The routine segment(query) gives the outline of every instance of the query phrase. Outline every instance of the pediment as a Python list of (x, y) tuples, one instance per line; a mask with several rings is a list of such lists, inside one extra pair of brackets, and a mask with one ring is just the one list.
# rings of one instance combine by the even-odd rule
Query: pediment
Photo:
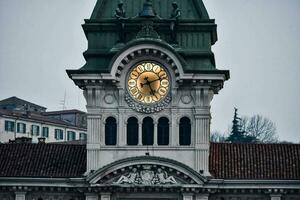
[(173, 186), (175, 187), (189, 185), (194, 185), (201, 186), (207, 181), (205, 177), (201, 175), (189, 167), (179, 162), (165, 158), (157, 157), (143, 156), (141, 157), (127, 158), (113, 163), (100, 169), (93, 173), (88, 175), (87, 180), (90, 184), (100, 185), (107, 186), (105, 185), (116, 186), (159, 186), (166, 185), (171, 187)]

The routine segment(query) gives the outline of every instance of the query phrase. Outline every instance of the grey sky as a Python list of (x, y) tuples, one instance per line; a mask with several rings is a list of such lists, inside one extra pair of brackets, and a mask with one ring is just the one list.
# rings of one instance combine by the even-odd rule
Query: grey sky
[[(300, 81), (298, 77), (300, 73), (300, 0), (203, 0), (211, 17), (215, 18), (218, 25), (218, 32), (219, 40), (213, 49), (216, 57), (216, 62), (219, 69), (229, 69), (231, 73), (231, 78), (225, 85), (223, 90), (214, 98), (212, 106), (212, 130), (226, 131), (232, 119), (234, 106), (238, 107), (241, 115), (261, 114), (268, 117), (276, 123), (281, 140), (300, 142), (300, 110), (298, 106), (300, 98)], [(66, 75), (65, 69), (77, 69), (85, 63), (82, 54), (86, 49), (87, 43), (81, 27), (84, 18), (89, 18), (96, 0), (61, 0), (57, 1), (49, 0), (0, 0), (0, 99), (16, 96), (47, 107), (51, 110), (61, 109), (60, 103), (66, 90), (66, 104), (67, 108), (85, 109), (85, 102), (81, 92)]]

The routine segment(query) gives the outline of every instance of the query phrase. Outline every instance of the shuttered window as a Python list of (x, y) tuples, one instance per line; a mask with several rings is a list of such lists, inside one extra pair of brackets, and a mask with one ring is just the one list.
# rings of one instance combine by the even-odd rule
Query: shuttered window
[(15, 130), (15, 122), (6, 120), (5, 123), (5, 131), (10, 132), (14, 132)]

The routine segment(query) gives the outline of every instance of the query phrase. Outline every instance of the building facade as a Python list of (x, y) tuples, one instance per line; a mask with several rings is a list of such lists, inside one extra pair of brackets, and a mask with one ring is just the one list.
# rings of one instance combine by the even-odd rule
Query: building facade
[[(6, 144), (0, 146), (0, 193), (1, 199), (36, 200), (64, 199), (109, 200), (227, 200), (294, 200), (300, 198), (300, 146), (287, 144), (267, 145), (225, 144), (209, 143), (211, 113), (210, 115), (211, 102), (223, 87), (225, 81), (229, 80), (229, 71), (217, 69), (211, 48), (217, 40), (216, 22), (209, 17), (202, 0), (179, 0), (175, 2), (160, 0), (153, 1), (149, 0), (98, 0), (90, 19), (86, 20), (83, 28), (88, 40), (88, 48), (84, 55), (87, 64), (77, 70), (67, 70), (68, 75), (83, 92), (87, 102), (87, 112), (88, 140), (86, 145), (47, 144)], [(31, 161), (37, 164), (30, 166)]]
[(2, 143), (13, 142), (19, 138), (30, 138), (35, 143), (42, 139), (45, 142), (72, 142), (76, 141), (85, 143), (87, 139), (86, 117), (86, 113), (76, 110), (70, 110), (47, 112), (45, 107), (40, 106), (16, 97), (13, 97), (0, 101), (0, 142)]

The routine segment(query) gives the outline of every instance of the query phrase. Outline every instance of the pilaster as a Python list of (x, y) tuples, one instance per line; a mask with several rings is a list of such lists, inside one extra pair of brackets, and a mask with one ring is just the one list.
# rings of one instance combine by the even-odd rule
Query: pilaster
[(102, 120), (101, 122), (102, 116), (100, 115), (89, 115), (87, 116), (88, 132), (88, 144), (101, 144), (101, 139), (99, 139), (103, 137), (99, 136), (104, 133), (101, 133), (101, 128)]
[(101, 200), (111, 200), (111, 193), (101, 193)]
[(86, 198), (84, 199), (89, 200), (99, 200), (98, 194), (94, 193), (86, 193), (85, 196)]
[(196, 200), (208, 200), (209, 198), (209, 194), (197, 194), (196, 196)]
[(281, 196), (283, 195), (280, 194), (270, 194), (270, 196), (271, 200), (281, 200)]
[(193, 194), (191, 193), (185, 193), (181, 194), (183, 195), (183, 200), (193, 200)]
[(15, 192), (15, 200), (26, 200), (26, 192)]

